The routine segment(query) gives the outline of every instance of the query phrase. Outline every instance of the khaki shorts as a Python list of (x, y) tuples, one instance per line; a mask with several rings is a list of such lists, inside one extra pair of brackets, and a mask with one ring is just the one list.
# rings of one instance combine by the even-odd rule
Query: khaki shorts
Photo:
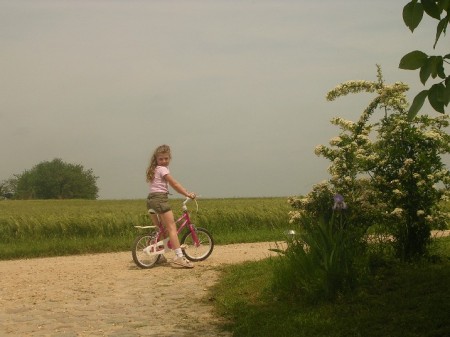
[(156, 211), (156, 213), (160, 214), (165, 213), (171, 210), (171, 206), (170, 206), (167, 193), (150, 193), (147, 198), (147, 209), (152, 209)]

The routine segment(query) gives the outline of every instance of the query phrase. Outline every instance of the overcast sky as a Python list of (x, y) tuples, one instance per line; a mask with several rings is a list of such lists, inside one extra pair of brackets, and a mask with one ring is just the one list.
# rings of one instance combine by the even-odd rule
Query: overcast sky
[(413, 35), (402, 22), (402, 8), (408, 1), (376, 0), (267, 1), (191, 0), (108, 0), (86, 1), (0, 0), (0, 181), (42, 162), (57, 158), (92, 169), (98, 178), (100, 199), (146, 198), (148, 190), (144, 175), (150, 156), (156, 146), (167, 142), (172, 148), (171, 174), (187, 188), (205, 197), (246, 197), (289, 196), (307, 193), (315, 183), (327, 178), (327, 161), (314, 155), (315, 145), (325, 144), (340, 131), (328, 122), (337, 115), (355, 121), (373, 96), (349, 96), (330, 103), (325, 100), (326, 93), (340, 83), (349, 80), (376, 80), (376, 63), (381, 65), (386, 83), (403, 81), (411, 85), (410, 101), (421, 88), (417, 72), (398, 70), (399, 59), (408, 52), (418, 48), (433, 55), (432, 47), (436, 24), (428, 19)]

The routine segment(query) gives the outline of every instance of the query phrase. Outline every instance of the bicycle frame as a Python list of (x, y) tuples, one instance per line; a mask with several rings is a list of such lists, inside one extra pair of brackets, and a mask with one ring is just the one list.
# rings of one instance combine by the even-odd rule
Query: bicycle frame
[[(155, 254), (162, 254), (171, 250), (172, 246), (169, 238), (167, 237), (168, 233), (159, 216), (154, 210), (150, 209), (148, 214), (156, 214), (158, 221), (157, 226), (145, 226), (145, 228), (158, 228), (157, 238), (157, 242), (153, 246), (151, 250)], [(177, 236), (186, 228), (191, 232), (193, 241), (195, 246), (198, 247), (200, 244), (196, 231), (195, 225), (191, 221), (188, 210), (186, 204), (191, 199), (187, 197), (183, 203), (182, 210), (183, 213), (175, 222), (177, 229)]]

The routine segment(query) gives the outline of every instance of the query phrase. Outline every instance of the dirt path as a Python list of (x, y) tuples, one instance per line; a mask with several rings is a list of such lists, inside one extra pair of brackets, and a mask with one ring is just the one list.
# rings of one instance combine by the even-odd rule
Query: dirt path
[(130, 252), (8, 261), (0, 261), (1, 286), (0, 291), (0, 336), (56, 336), (61, 337), (90, 336), (115, 336), (126, 337), (151, 336), (230, 336), (217, 328), (220, 319), (214, 316), (212, 308), (207, 299), (207, 289), (216, 282), (218, 275), (217, 266), (221, 265), (265, 258), (273, 253), (268, 248), (275, 248), (274, 242), (217, 246), (209, 259), (195, 264), (195, 269), (182, 269), (168, 263), (146, 270), (137, 268), (132, 261)]

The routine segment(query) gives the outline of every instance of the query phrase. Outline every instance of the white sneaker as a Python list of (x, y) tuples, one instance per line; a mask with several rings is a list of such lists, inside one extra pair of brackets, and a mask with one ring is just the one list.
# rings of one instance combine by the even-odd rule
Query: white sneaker
[(192, 263), (183, 256), (179, 257), (177, 256), (171, 261), (175, 264), (177, 264), (187, 268), (192, 268), (195, 266)]

